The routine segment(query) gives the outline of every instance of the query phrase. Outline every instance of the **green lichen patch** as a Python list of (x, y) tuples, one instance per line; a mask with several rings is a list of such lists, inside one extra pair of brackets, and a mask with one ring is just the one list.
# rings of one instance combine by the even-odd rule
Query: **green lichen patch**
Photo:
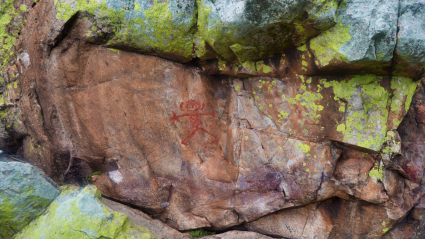
[(16, 57), (16, 53), (13, 48), (17, 42), (18, 36), (23, 24), (24, 19), (18, 17), (27, 10), (25, 5), (21, 5), (19, 9), (15, 9), (13, 0), (7, 0), (5, 1), (0, 1), (0, 77), (4, 70), (4, 69), (13, 57)]
[(40, 172), (29, 164), (14, 162), (0, 162), (0, 238), (10, 238), (16, 232), (20, 231), (34, 219), (43, 213), (53, 199), (54, 199), (59, 195), (59, 191), (45, 179), (41, 172)]
[[(391, 83), (391, 87), (394, 95), (391, 102), (391, 111), (395, 113), (396, 116), (399, 116), (401, 113), (407, 113), (411, 103), (414, 92), (415, 93), (417, 86), (419, 82), (412, 81), (412, 79), (404, 77), (393, 77)], [(394, 129), (395, 127), (396, 129), (401, 121), (399, 118), (395, 117), (393, 120)], [(404, 104), (404, 108), (403, 107)]]
[(344, 26), (341, 21), (333, 27), (310, 41), (310, 48), (312, 52), (316, 59), (316, 65), (320, 67), (324, 67), (329, 65), (333, 62), (339, 61), (342, 62), (348, 62), (346, 55), (340, 52), (340, 47), (351, 39), (351, 35), (349, 34), (350, 26)]
[(383, 144), (386, 140), (387, 131), (397, 127), (403, 115), (397, 114), (394, 120), (398, 122), (389, 124), (388, 122), (390, 111), (399, 111), (403, 108), (408, 109), (414, 92), (416, 88), (416, 84), (411, 79), (398, 77), (391, 80), (391, 89), (387, 87), (384, 81), (388, 81), (388, 79), (384, 80), (380, 77), (372, 75), (367, 75), (363, 76), (354, 76), (349, 80), (335, 81), (337, 80), (328, 81), (324, 78), (321, 82), (325, 88), (332, 87), (335, 96), (334, 100), (343, 102), (346, 104), (344, 108), (345, 113), (344, 122), (340, 122), (336, 131), (343, 133), (343, 138), (344, 142), (373, 150), (377, 152), (381, 150)]
[(377, 179), (378, 180), (382, 181), (383, 179), (383, 165), (379, 166), (378, 167), (378, 163), (375, 163), (375, 166), (371, 169), (369, 173), (369, 177), (372, 177)]
[(129, 238), (136, 238), (145, 239), (156, 238), (150, 233), (148, 229), (132, 224), (129, 220), (126, 215), (112, 210), (104, 204), (99, 191), (93, 186), (88, 186), (81, 189), (70, 187), (63, 188), (61, 194), (53, 201), (44, 214), (35, 220), (21, 232), (14, 237), (18, 239), (35, 238), (79, 238), (83, 239), (102, 238), (120, 239)]
[(310, 152), (311, 148), (311, 146), (307, 144), (304, 144), (299, 141), (300, 142), (296, 142), (296, 146), (297, 150), (299, 150), (305, 153), (306, 153)]

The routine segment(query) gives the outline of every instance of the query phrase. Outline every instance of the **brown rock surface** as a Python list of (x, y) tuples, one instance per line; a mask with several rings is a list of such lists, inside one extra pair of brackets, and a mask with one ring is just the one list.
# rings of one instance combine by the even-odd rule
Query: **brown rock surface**
[[(91, 180), (105, 196), (136, 206), (172, 227), (159, 226), (158, 221), (149, 221), (164, 237), (178, 238), (175, 230), (206, 228), (219, 231), (243, 224), (247, 229), (275, 237), (300, 238), (367, 238), (382, 237), (386, 233), (393, 238), (417, 235), (413, 230), (423, 230), (423, 220), (418, 216), (423, 208), (419, 202), (425, 193), (423, 174), (424, 168), (425, 115), (423, 86), (419, 87), (408, 109), (416, 84), (407, 78), (393, 76), (354, 75), (355, 69), (343, 75), (325, 75), (317, 69), (307, 48), (290, 49), (285, 54), (239, 66), (212, 60), (182, 64), (156, 57), (107, 48), (95, 39), (85, 37), (93, 23), (81, 12), (66, 23), (57, 20), (52, 1), (40, 1), (28, 13), (26, 26), (17, 45), (20, 54), (27, 54), (31, 64), (11, 64), (8, 82), (17, 82), (17, 86), (8, 90), (10, 100), (14, 100), (15, 114), (19, 114), (16, 144), (22, 141), (21, 153), (33, 163), (38, 165), (55, 180), (62, 183), (87, 183), (85, 177), (90, 173), (102, 171)], [(268, 238), (253, 232), (228, 232), (209, 238)], [(143, 220), (138, 215), (133, 220)]]

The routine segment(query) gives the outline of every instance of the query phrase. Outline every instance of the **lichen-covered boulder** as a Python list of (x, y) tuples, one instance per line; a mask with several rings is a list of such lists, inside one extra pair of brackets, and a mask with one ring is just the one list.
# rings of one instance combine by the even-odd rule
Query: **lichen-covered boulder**
[(24, 230), (15, 236), (16, 239), (39, 238), (39, 239), (62, 238), (88, 238), (109, 238), (113, 239), (124, 238), (146, 239), (155, 238), (146, 228), (131, 223), (126, 215), (122, 213), (114, 211), (104, 204), (99, 191), (93, 186), (88, 186), (84, 188), (66, 187), (62, 188), (62, 192), (51, 204), (45, 213), (35, 220), (30, 223)]
[[(338, 6), (338, 0), (311, 0), (303, 1), (299, 0), (293, 1), (282, 0), (264, 1), (252, 0), (254, 1), (198, 0), (198, 14), (199, 48), (196, 53), (202, 59), (206, 59), (211, 54), (206, 54), (206, 51), (213, 49), (220, 57), (230, 61), (242, 63), (249, 60), (254, 60), (268, 57), (276, 53), (281, 53), (287, 48), (294, 45), (300, 45), (310, 38), (329, 28), (335, 24), (336, 13)], [(207, 44), (210, 48), (206, 47)]]
[(333, 70), (350, 65), (359, 65), (370, 68), (377, 67), (389, 64), (393, 56), (394, 48), (396, 44), (397, 23), (399, 6), (399, 2), (394, 0), (387, 1), (371, 0), (363, 0), (359, 1), (347, 0), (343, 0), (339, 6), (338, 11), (338, 15), (335, 26), (310, 41), (310, 47), (316, 59), (316, 64), (319, 69)]
[(57, 13), (56, 18), (68, 21), (79, 12), (84, 12), (89, 14), (91, 22), (91, 29), (86, 32), (86, 36), (91, 38), (95, 41), (99, 40), (109, 46), (119, 48), (130, 49), (141, 52), (157, 54), (163, 57), (183, 62), (189, 61), (192, 57), (194, 28), (196, 24), (197, 9), (195, 0), (184, 1), (178, 0), (172, 0), (168, 1), (158, 0), (151, 1), (147, 0), (137, 0), (133, 1), (119, 0), (103, 0), (99, 1), (93, 0), (88, 1), (84, 0), (60, 0), (55, 2)]
[(0, 162), (0, 238), (9, 238), (15, 233), (21, 230), (33, 220), (44, 212), (52, 200), (56, 198), (59, 194), (59, 191), (49, 182), (45, 178), (42, 173), (29, 164), (14, 162)]

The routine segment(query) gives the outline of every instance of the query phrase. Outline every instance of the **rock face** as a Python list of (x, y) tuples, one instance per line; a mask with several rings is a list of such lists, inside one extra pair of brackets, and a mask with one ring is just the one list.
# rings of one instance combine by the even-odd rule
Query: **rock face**
[(52, 201), (58, 196), (59, 192), (52, 184), (45, 179), (41, 172), (40, 172), (29, 164), (14, 162), (0, 162), (0, 238), (11, 238), (13, 234), (21, 230), (33, 220), (43, 213)]
[[(219, 231), (242, 225), (251, 232), (229, 232), (221, 238), (256, 237), (260, 233), (275, 237), (298, 238), (364, 238), (415, 235), (411, 230), (423, 230), (423, 222), (413, 214), (421, 210), (420, 201), (425, 194), (424, 179), (424, 81), (423, 70), (425, 55), (423, 50), (425, 6), (424, 1), (353, 1), (347, 0), (265, 1), (174, 1), (44, 0), (35, 4), (6, 1), (5, 9), (0, 16), (4, 49), (0, 75), (4, 81), (1, 114), (3, 125), (0, 147), (21, 154), (59, 183), (94, 184), (104, 196), (139, 208), (177, 230), (204, 228)], [(132, 233), (140, 238), (146, 231), (140, 228), (142, 219), (127, 218), (111, 211), (112, 219), (106, 214), (97, 218), (108, 230), (80, 222), (67, 228), (69, 235), (118, 238)], [(68, 209), (58, 211), (59, 203), (53, 203), (46, 215), (38, 219), (19, 235), (25, 239), (25, 233), (56, 233), (58, 225), (53, 223), (48, 230), (41, 227), (43, 221), (61, 221), (60, 215), (86, 197), (98, 208), (106, 208), (93, 188), (65, 190), (56, 200), (62, 200)], [(168, 227), (161, 232), (152, 231), (152, 235), (165, 238), (185, 236)], [(19, 40), (10, 41), (15, 25), (22, 26)], [(85, 220), (104, 209), (87, 213), (77, 205)]]

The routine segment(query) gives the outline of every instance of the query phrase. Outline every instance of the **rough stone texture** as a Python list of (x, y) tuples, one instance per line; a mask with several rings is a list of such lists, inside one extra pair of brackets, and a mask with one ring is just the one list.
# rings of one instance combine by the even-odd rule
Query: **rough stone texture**
[(13, 234), (21, 230), (33, 220), (43, 213), (52, 201), (59, 195), (59, 191), (49, 182), (45, 178), (42, 173), (30, 165), (29, 164), (14, 162), (4, 162), (0, 161), (0, 237), (4, 239), (11, 238)]
[[(422, 228), (422, 221), (412, 221), (420, 199), (424, 195), (423, 124), (423, 85), (418, 85), (423, 64), (420, 51), (423, 3), (399, 1), (272, 1), (266, 6), (263, 1), (93, 1), (44, 0), (28, 6), (20, 38), (13, 42), (11, 59), (1, 67), (5, 87), (1, 88), (5, 101), (0, 110), (3, 125), (0, 146), (19, 153), (60, 183), (95, 184), (104, 195), (137, 207), (178, 230), (205, 228), (218, 231), (245, 224), (247, 228), (272, 236), (285, 237), (360, 238), (381, 237), (388, 233), (406, 233), (413, 228)], [(18, 16), (0, 26), (9, 34), (16, 30), (9, 24), (19, 24)], [(417, 44), (417, 53), (396, 37)], [(22, 2), (6, 1), (9, 7), (20, 8)], [(287, 218), (306, 223), (291, 224)], [(168, 228), (164, 234), (175, 232)], [(279, 227), (286, 222), (287, 228)], [(400, 67), (406, 71), (398, 73)]]
[(89, 41), (103, 43), (110, 47), (129, 49), (140, 52), (155, 54), (167, 58), (183, 62), (189, 61), (192, 57), (194, 28), (196, 25), (196, 4), (195, 0), (189, 0), (185, 1), (179, 0), (168, 1), (156, 0), (152, 1), (146, 0), (126, 1), (128, 0), (104, 0), (98, 1), (92, 0), (88, 1), (82, 0), (62, 0), (54, 2), (57, 10), (57, 18), (62, 19), (66, 22), (73, 21), (72, 17), (76, 17), (79, 13), (83, 15), (88, 13), (88, 19), (90, 26), (88, 30), (85, 34), (89, 39)]
[(28, 56), (18, 51), (16, 45), (20, 37), (20, 33), (23, 28), (25, 22), (25, 18), (28, 14), (27, 12), (34, 1), (32, 0), (19, 1), (1, 0), (0, 3), (0, 91), (0, 120), (3, 127), (0, 127), (0, 147), (6, 152), (15, 152), (20, 145), (22, 139), (27, 133), (20, 116), (20, 111), (15, 102), (19, 97), (20, 92), (20, 82), (17, 81), (17, 77), (22, 73), (22, 66), (30, 64)]
[(390, 231), (383, 238), (393, 239), (400, 238), (404, 239), (411, 238), (423, 238), (425, 231), (425, 198), (423, 197), (419, 202), (412, 210), (408, 216), (400, 223)]
[[(323, 183), (327, 182), (342, 151), (327, 140), (327, 138), (373, 151), (379, 151), (383, 145), (387, 130), (394, 129), (398, 123), (388, 119), (400, 120), (406, 112), (404, 108), (391, 111), (392, 102), (402, 107), (417, 86), (408, 79), (379, 78), (372, 76), (359, 76), (338, 78), (308, 77), (301, 76), (288, 79), (254, 78), (245, 80), (231, 79), (224, 84), (212, 80), (199, 70), (153, 57), (124, 52), (117, 53), (111, 50), (66, 38), (51, 51), (47, 71), (48, 77), (38, 81), (40, 102), (48, 132), (55, 151), (69, 151), (71, 158), (83, 159), (93, 170), (107, 171), (96, 178), (95, 184), (105, 195), (146, 208), (174, 227), (183, 230), (202, 227), (225, 228), (252, 220), (280, 209), (314, 202)], [(83, 32), (86, 20), (75, 22), (75, 34)], [(365, 119), (366, 128), (350, 124)], [(370, 103), (363, 103), (362, 99), (368, 99)]]
[(261, 234), (253, 232), (239, 231), (231, 231), (217, 235), (201, 237), (204, 239), (238, 239), (242, 238), (247, 239), (271, 239), (271, 237), (265, 236)]
[(399, 1), (393, 0), (386, 1), (376, 0), (365, 0), (359, 1), (345, 0), (339, 5), (338, 12), (337, 22), (334, 27), (317, 37), (311, 40), (309, 46), (316, 59), (316, 63), (319, 69), (325, 68), (332, 69), (348, 67), (346, 63), (350, 65), (362, 64), (375, 65), (389, 64), (393, 56), (393, 53), (396, 42), (397, 25), (399, 6)]
[(409, 112), (398, 129), (401, 139), (401, 155), (396, 156), (393, 164), (396, 169), (404, 176), (413, 182), (423, 184), (425, 184), (424, 174), (425, 168), (425, 161), (424, 163), (425, 151), (425, 94), (423, 86), (424, 81), (423, 81), (417, 92), (413, 97)]
[(425, 1), (421, 0), (417, 1), (401, 0), (400, 3), (400, 14), (398, 22), (399, 31), (397, 35), (398, 41), (395, 53), (397, 63), (395, 69), (395, 74), (402, 75), (406, 75), (410, 77), (416, 77), (419, 72), (423, 72), (423, 68), (425, 64), (425, 23), (423, 20), (425, 13)]
[(148, 229), (131, 223), (126, 215), (112, 210), (104, 204), (99, 191), (93, 186), (88, 186), (82, 189), (69, 187), (62, 188), (62, 192), (50, 205), (44, 214), (32, 222), (21, 232), (17, 234), (14, 238), (41, 238), (86, 238), (143, 238), (157, 238), (150, 233)]
[(212, 51), (228, 61), (234, 61), (242, 63), (246, 61), (250, 61), (268, 57), (276, 53), (280, 53), (289, 47), (294, 45), (299, 46), (309, 38), (318, 34), (335, 24), (336, 13), (338, 5), (338, 0), (325, 0), (289, 1), (285, 0), (267, 1), (249, 0), (237, 1), (215, 0), (198, 0), (198, 28), (200, 41), (199, 48), (196, 53), (202, 59), (206, 59), (210, 58), (204, 51)]
[[(417, 208), (416, 204), (425, 193), (425, 187), (414, 183), (401, 177), (392, 171), (374, 166), (374, 158), (377, 156), (344, 147), (344, 152), (338, 162), (330, 180), (323, 184), (318, 194), (318, 200), (332, 198), (323, 202), (294, 209), (287, 209), (261, 218), (245, 225), (247, 229), (271, 236), (281, 236), (291, 238), (332, 238), (345, 238), (349, 236), (361, 238), (380, 238), (386, 233), (411, 210)], [(353, 198), (361, 199), (355, 201), (349, 200)]]

